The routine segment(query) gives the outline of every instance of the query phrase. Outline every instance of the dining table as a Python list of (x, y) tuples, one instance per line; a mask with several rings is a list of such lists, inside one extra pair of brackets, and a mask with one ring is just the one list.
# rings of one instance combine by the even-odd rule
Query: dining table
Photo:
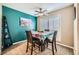
[(39, 38), (41, 43), (41, 51), (44, 51), (45, 49), (45, 45), (44, 40), (50, 36), (51, 34), (52, 36), (54, 32), (52, 31), (45, 31), (41, 32), (37, 31), (32, 31), (32, 36), (36, 38)]

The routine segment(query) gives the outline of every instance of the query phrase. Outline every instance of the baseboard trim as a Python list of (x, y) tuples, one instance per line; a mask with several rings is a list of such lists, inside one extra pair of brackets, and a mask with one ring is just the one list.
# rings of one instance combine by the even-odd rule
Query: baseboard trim
[[(66, 45), (62, 43), (57, 41), (56, 43), (61, 46), (72, 49), (74, 50), (74, 47), (67, 45)], [(24, 41), (20, 41), (18, 42), (12, 44), (14, 45), (20, 43), (27, 42), (27, 40), (22, 40)]]
[(67, 48), (73, 49), (74, 51), (74, 47), (68, 45), (62, 44), (64, 43), (57, 42), (57, 44)]
[(22, 40), (24, 41), (20, 41), (18, 42), (12, 44), (14, 45), (20, 43), (27, 42), (27, 40)]
[(0, 51), (0, 56), (1, 54), (1, 49)]

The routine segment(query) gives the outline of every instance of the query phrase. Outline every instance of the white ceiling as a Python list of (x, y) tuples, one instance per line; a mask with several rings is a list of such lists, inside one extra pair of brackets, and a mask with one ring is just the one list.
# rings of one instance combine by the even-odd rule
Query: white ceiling
[(47, 12), (49, 12), (59, 9), (66, 7), (70, 5), (72, 5), (72, 3), (5, 3), (2, 5), (9, 7), (23, 12), (31, 15), (35, 16), (36, 12), (34, 11), (37, 10), (38, 8), (42, 8), (48, 10)]

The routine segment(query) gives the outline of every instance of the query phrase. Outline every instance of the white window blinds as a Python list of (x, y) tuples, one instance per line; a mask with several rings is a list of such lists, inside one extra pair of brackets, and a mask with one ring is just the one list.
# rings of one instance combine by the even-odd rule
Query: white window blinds
[(40, 30), (42, 30), (49, 29), (50, 31), (57, 30), (59, 29), (60, 25), (60, 17), (58, 16), (47, 16), (49, 17), (44, 17), (40, 18)]

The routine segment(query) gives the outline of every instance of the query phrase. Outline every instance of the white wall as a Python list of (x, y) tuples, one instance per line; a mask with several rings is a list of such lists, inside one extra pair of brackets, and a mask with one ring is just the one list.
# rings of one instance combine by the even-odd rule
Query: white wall
[(0, 4), (0, 55), (1, 53), (1, 28), (2, 20), (1, 22), (2, 18), (2, 4)]
[(73, 30), (73, 26), (74, 14), (74, 6), (72, 6), (74, 5), (70, 6), (66, 8), (65, 8), (58, 12), (59, 15), (60, 13), (61, 17), (61, 43), (65, 44), (66, 45), (73, 46), (73, 38), (74, 40), (73, 33), (74, 35)]
[[(77, 21), (77, 16), (74, 21), (74, 54), (77, 55), (78, 53), (78, 45), (77, 47), (78, 41), (77, 43), (78, 38), (78, 34)], [(74, 7), (77, 9), (77, 4), (74, 4)], [(77, 11), (78, 10), (76, 10), (76, 11)]]
[(78, 32), (77, 27), (77, 19), (75, 19), (74, 24), (74, 54), (78, 54), (77, 50), (78, 52), (78, 45), (77, 47), (78, 42), (77, 41), (78, 37), (77, 30)]
[(74, 46), (75, 50), (75, 54), (78, 54), (79, 56), (79, 2), (77, 5), (77, 9), (76, 7), (77, 11), (76, 14), (77, 12), (77, 26), (76, 24), (77, 28), (77, 33), (74, 35), (77, 35), (77, 38), (74, 40), (77, 42), (74, 43), (75, 47)]

